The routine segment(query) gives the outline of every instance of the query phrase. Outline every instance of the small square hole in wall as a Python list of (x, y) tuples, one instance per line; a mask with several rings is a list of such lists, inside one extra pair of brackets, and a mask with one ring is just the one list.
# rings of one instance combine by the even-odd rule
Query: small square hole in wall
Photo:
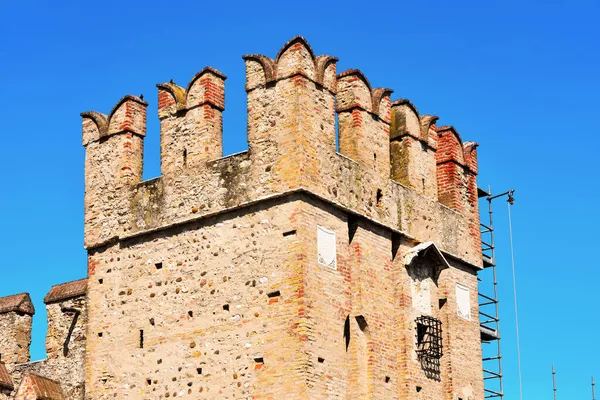
[(325, 358), (319, 357), (318, 358), (318, 362), (320, 363), (324, 363), (325, 360), (323, 359)]
[(100, 279), (98, 280), (99, 284), (103, 284), (103, 279)]
[(228, 311), (229, 311), (229, 304), (225, 304), (224, 306), (223, 304), (223, 310)]
[(385, 378), (385, 383), (389, 383), (390, 382), (390, 378), (391, 377), (387, 376)]
[(200, 375), (201, 375), (203, 371), (202, 368), (196, 368), (197, 374)]
[(155, 264), (155, 268), (158, 270), (163, 268), (163, 263), (161, 262), (159, 262)]
[(103, 332), (98, 332), (98, 337), (103, 337)]

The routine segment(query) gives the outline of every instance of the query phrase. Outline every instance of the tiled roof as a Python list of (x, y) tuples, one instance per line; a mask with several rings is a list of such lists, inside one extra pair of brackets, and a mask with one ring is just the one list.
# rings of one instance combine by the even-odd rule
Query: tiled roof
[(31, 381), (32, 387), (37, 400), (64, 400), (62, 390), (59, 383), (55, 381), (36, 374), (29, 373), (28, 377)]
[(20, 312), (32, 315), (35, 313), (35, 310), (28, 293), (23, 293), (0, 298), (0, 314), (11, 312)]
[(44, 302), (47, 304), (61, 301), (80, 296), (85, 295), (87, 291), (87, 278), (69, 282), (53, 286), (44, 299)]
[(0, 362), (0, 389), (7, 389), (11, 390), (14, 388), (12, 380), (4, 364), (5, 363)]

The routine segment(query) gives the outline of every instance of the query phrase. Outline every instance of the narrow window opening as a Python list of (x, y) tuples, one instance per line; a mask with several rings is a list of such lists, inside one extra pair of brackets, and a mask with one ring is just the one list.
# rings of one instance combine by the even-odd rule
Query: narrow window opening
[(285, 237), (292, 236), (290, 235), (295, 235), (297, 231), (296, 230), (292, 230), (290, 231), (284, 232), (283, 235)]
[(103, 337), (103, 332), (98, 332), (98, 337)]
[(348, 229), (349, 243), (352, 243), (354, 237), (358, 227), (358, 218), (357, 216), (353, 214), (349, 214), (347, 218)]
[(343, 336), (345, 339), (345, 343), (346, 351), (348, 351), (348, 349), (350, 342), (350, 321), (349, 314), (346, 318), (344, 325)]
[(202, 374), (202, 368), (196, 368), (197, 374), (200, 375)]
[(144, 331), (142, 330), (140, 330), (139, 345), (140, 348), (144, 348)]
[(392, 244), (392, 259), (393, 261), (396, 257), (401, 243), (401, 235), (397, 233), (393, 232), (391, 240)]
[(390, 379), (390, 377), (388, 376), (385, 377), (385, 382), (388, 383), (389, 383)]
[(156, 269), (159, 270), (163, 268), (163, 266), (162, 262), (159, 262), (155, 264)]
[(263, 357), (255, 357), (254, 360), (257, 363), (262, 363), (260, 364), (264, 363), (264, 361)]
[(98, 280), (99, 284), (103, 284), (103, 279), (102, 278)]
[(381, 206), (382, 204), (383, 193), (381, 189), (377, 189), (376, 198), (376, 202), (377, 206)]
[(188, 149), (184, 148), (183, 153), (183, 162), (184, 166), (187, 166), (187, 150)]
[(147, 385), (151, 385), (152, 383), (151, 379), (147, 379), (146, 381)]
[(280, 295), (280, 291), (273, 291), (275, 292), (271, 292), (266, 295), (270, 298), (279, 297)]
[(193, 317), (193, 311), (189, 310), (191, 311), (188, 311), (188, 313), (189, 317)]
[(319, 357), (318, 358), (318, 362), (320, 363), (324, 363), (325, 360), (323, 359), (325, 358)]
[(224, 305), (223, 306), (223, 310), (228, 311), (229, 311), (229, 306), (230, 305), (226, 304)]

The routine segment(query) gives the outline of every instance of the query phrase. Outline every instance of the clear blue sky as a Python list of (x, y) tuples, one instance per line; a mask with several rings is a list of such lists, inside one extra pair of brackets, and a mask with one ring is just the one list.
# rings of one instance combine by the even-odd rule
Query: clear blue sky
[[(307, 38), (316, 52), (339, 56), (338, 70), (361, 68), (373, 85), (394, 88), (394, 98), (410, 98), (421, 112), (439, 115), (441, 124), (455, 125), (464, 139), (480, 142), (480, 185), (502, 190), (515, 187), (517, 200), (513, 213), (520, 310), (524, 398), (533, 400), (552, 398), (551, 364), (556, 363), (560, 399), (591, 399), (589, 380), (593, 374), (600, 380), (597, 297), (600, 276), (595, 235), (598, 223), (598, 173), (599, 45), (598, 23), (600, 7), (598, 1), (515, 1), (431, 2), (427, 1), (361, 2), (267, 2), (233, 3), (214, 1), (177, 2), (153, 1), (53, 2), (22, 0), (0, 4), (0, 76), (3, 94), (0, 98), (0, 168), (3, 174), (0, 201), (0, 295), (30, 291), (37, 309), (33, 355), (42, 358), (45, 312), (42, 300), (50, 285), (86, 276), (86, 256), (83, 246), (83, 160), (80, 113), (89, 109), (107, 113), (122, 95), (143, 93), (150, 103), (146, 149), (145, 179), (159, 175), (155, 84), (173, 79), (183, 87), (194, 74), (208, 64), (227, 74), (224, 138), (225, 155), (246, 149), (243, 53), (261, 53), (274, 57), (282, 44), (299, 33)], [(507, 399), (518, 399), (515, 336), (505, 203), (497, 203), (499, 271)]]

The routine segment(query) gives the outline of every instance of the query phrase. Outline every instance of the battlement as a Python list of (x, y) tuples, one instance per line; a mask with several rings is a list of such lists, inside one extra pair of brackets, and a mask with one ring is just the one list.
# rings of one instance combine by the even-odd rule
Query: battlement
[[(90, 250), (119, 240), (202, 218), (259, 201), (264, 198), (282, 196), (301, 191), (421, 242), (435, 241), (445, 253), (480, 267), (479, 232), (473, 228), (478, 221), (476, 189), (477, 159), (475, 142), (463, 143), (456, 129), (436, 126), (437, 116), (421, 115), (409, 100), (391, 100), (392, 89), (373, 88), (365, 75), (354, 69), (336, 74), (336, 57), (325, 55), (317, 56), (304, 38), (297, 36), (284, 45), (274, 59), (260, 54), (245, 55), (246, 72), (248, 152), (222, 158), (222, 114), (225, 109), (225, 75), (210, 67), (203, 68), (184, 88), (172, 82), (158, 84), (158, 116), (160, 121), (162, 177), (141, 183), (147, 102), (133, 96), (125, 96), (107, 116), (96, 112), (83, 113), (83, 144), (86, 149), (85, 245)], [(414, 224), (417, 219), (439, 220), (443, 224)], [(339, 154), (336, 150), (336, 134), (339, 141)], [(339, 122), (336, 133), (336, 114)]]

